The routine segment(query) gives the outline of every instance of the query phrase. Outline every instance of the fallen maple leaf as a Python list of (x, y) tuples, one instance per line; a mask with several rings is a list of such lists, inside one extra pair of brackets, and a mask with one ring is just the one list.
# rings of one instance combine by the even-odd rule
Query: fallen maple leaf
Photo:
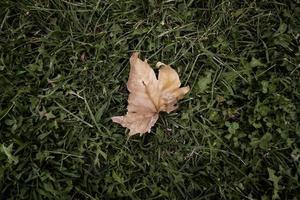
[(130, 63), (131, 67), (127, 87), (130, 93), (128, 100), (127, 114), (124, 116), (118, 116), (112, 117), (113, 122), (121, 124), (122, 126), (130, 129), (129, 136), (131, 136), (139, 133), (141, 135), (147, 132), (150, 132), (151, 128), (155, 123), (159, 117), (159, 112), (163, 111), (169, 113), (177, 108), (176, 104), (178, 100), (183, 98), (183, 96), (190, 90), (189, 86), (180, 88), (181, 83), (177, 72), (168, 65), (158, 62), (156, 66), (161, 67), (159, 70), (158, 80), (154, 71), (147, 62), (147, 60), (143, 61), (138, 58), (138, 53), (133, 53), (130, 59)]

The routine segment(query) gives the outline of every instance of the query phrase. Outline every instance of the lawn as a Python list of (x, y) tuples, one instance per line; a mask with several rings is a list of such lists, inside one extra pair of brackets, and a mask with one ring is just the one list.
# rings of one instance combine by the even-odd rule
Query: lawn
[[(300, 199), (300, 194), (300, 11), (299, 0), (164, 0), (0, 0), (0, 199), (184, 199)], [(148, 134), (128, 137), (128, 130), (113, 122), (110, 117), (126, 114), (128, 92), (126, 87), (129, 71), (129, 57), (136, 51), (153, 66), (159, 61), (170, 64), (178, 72), (183, 86), (190, 86), (191, 90), (179, 103), (179, 108), (170, 114), (161, 113), (158, 121)]]

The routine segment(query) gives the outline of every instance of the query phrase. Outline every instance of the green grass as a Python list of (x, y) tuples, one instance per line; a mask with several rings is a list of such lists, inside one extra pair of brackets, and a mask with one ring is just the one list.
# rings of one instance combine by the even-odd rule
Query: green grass
[[(300, 199), (300, 89), (300, 9), (298, 0), (275, 1), (181, 0), (176, 1), (142, 0), (0, 0), (0, 199), (219, 199)], [(153, 64), (159, 61), (171, 64), (179, 72), (183, 85), (191, 86), (191, 91), (179, 104), (179, 109), (170, 114), (162, 113), (151, 133), (141, 137), (127, 138), (127, 131), (110, 120), (112, 116), (125, 114), (128, 94), (126, 86), (129, 70), (129, 57), (133, 51), (139, 51), (141, 56)]]

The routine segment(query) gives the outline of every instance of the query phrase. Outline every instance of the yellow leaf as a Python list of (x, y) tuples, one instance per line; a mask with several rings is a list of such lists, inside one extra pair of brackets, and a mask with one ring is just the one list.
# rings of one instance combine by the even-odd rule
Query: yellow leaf
[(143, 61), (138, 58), (138, 53), (133, 53), (130, 59), (130, 65), (131, 65), (129, 77), (127, 84), (127, 87), (130, 93), (128, 100), (127, 114), (124, 116), (118, 116), (112, 117), (113, 122), (118, 123), (127, 128), (130, 129), (129, 136), (137, 134), (141, 135), (151, 131), (151, 128), (156, 122), (159, 117), (159, 112), (171, 112), (177, 108), (176, 104), (178, 100), (182, 99), (186, 93), (190, 90), (189, 86), (180, 88), (181, 83), (177, 72), (168, 65), (158, 62), (157, 66), (161, 67), (159, 70), (158, 80), (154, 71), (147, 62), (147, 60)]

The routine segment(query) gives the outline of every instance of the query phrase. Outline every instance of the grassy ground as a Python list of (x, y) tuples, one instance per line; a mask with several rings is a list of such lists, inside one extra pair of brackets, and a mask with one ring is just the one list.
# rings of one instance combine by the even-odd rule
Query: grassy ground
[[(176, 1), (142, 0), (30, 0), (0, 0), (0, 199), (114, 199), (118, 198), (141, 199), (300, 199), (300, 180), (300, 141), (300, 64), (300, 9), (298, 0), (277, 1), (181, 0)], [(125, 114), (128, 94), (125, 86), (129, 70), (128, 59), (133, 51), (138, 51), (153, 64), (159, 61), (171, 64), (179, 73), (183, 84), (192, 87), (189, 95), (180, 102), (180, 108), (172, 114), (161, 114), (160, 118), (150, 134), (140, 137), (127, 138), (125, 129), (111, 121), (110, 117)]]

